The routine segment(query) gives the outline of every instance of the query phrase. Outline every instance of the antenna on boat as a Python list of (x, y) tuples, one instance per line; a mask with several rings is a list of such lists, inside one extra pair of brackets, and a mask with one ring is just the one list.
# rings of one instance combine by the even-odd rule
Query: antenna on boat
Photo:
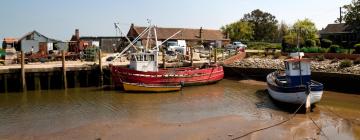
[(148, 33), (147, 40), (145, 48), (146, 53), (147, 52), (149, 47), (149, 41), (151, 44), (151, 40), (150, 40), (152, 36), (152, 32), (151, 31), (153, 27), (151, 23), (151, 20), (149, 19), (147, 19), (147, 21), (149, 25), (149, 29)]

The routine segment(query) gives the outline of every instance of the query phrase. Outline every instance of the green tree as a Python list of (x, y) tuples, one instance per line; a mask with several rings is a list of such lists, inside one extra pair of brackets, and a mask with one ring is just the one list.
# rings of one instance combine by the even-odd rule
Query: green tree
[(289, 33), (289, 29), (288, 25), (285, 25), (287, 24), (283, 21), (282, 21), (279, 26), (278, 29), (278, 34), (277, 41), (279, 42), (283, 40), (285, 36)]
[(307, 19), (301, 20), (299, 20), (293, 25), (292, 32), (296, 32), (294, 33), (299, 34), (299, 38), (300, 37), (304, 40), (315, 40), (317, 37), (317, 29), (314, 22), (313, 22), (309, 19), (305, 18)]
[(276, 17), (269, 13), (261, 11), (262, 10), (257, 9), (249, 13), (244, 15), (242, 21), (246, 21), (252, 23), (254, 26), (254, 39), (258, 41), (274, 41), (276, 37), (278, 29), (277, 25), (278, 21), (277, 22)]
[(253, 30), (253, 25), (251, 23), (243, 21), (238, 21), (221, 27), (222, 32), (227, 35), (228, 35), (229, 38), (234, 41), (237, 40), (252, 40), (253, 38), (254, 33)]
[(360, 1), (358, 0), (352, 0), (351, 4), (347, 5), (344, 6), (344, 7), (346, 10), (347, 11), (344, 17), (344, 21), (345, 21), (348, 28), (347, 29), (347, 30), (355, 32), (355, 33), (360, 34)]
[(310, 47), (314, 45), (312, 44), (316, 44), (317, 36), (317, 30), (314, 23), (310, 20), (309, 19), (305, 19), (303, 20), (299, 20), (291, 27), (287, 33), (283, 38), (282, 42), (282, 46), (284, 51), (287, 51), (294, 50), (297, 46), (298, 41), (300, 46), (305, 46), (306, 41), (308, 42), (307, 45), (308, 46)]

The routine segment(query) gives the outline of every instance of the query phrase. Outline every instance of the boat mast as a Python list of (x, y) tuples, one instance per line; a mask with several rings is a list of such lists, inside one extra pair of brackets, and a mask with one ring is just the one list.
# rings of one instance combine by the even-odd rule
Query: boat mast
[(157, 36), (156, 26), (153, 27), (154, 31), (154, 34), (156, 47), (155, 54), (155, 58), (154, 56), (155, 60), (156, 66), (158, 66), (158, 58), (157, 60), (159, 50), (159, 46)]
[(302, 72), (301, 63), (300, 48), (299, 37), (299, 33), (301, 33), (301, 26), (298, 30), (297, 37), (297, 51), (299, 62), (298, 61), (299, 65), (299, 69), (300, 79), (300, 84), (303, 85), (302, 73), (301, 70)]
[[(147, 27), (144, 31), (139, 34), (139, 36), (137, 36), (133, 41), (129, 41), (131, 40), (126, 36), (124, 36), (127, 40), (129, 43), (130, 44), (121, 51), (121, 52), (116, 54), (114, 59), (111, 61), (113, 62), (118, 58), (122, 56), (125, 51), (127, 51), (132, 45), (135, 49), (136, 51), (137, 49), (134, 44), (136, 42), (144, 35), (149, 31), (149, 27)], [(123, 33), (120, 28), (119, 28), (117, 24), (119, 23), (114, 23), (116, 28), (117, 28), (120, 33), (123, 34)]]

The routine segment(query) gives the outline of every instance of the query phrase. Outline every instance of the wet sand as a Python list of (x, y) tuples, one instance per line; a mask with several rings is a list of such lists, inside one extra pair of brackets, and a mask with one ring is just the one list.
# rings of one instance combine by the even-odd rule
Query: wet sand
[(352, 127), (350, 122), (340, 119), (332, 119), (320, 120), (320, 115), (312, 115), (311, 117), (320, 124), (326, 136), (314, 125), (307, 115), (301, 115), (288, 122), (263, 131), (253, 133), (249, 135), (245, 136), (244, 135), (252, 131), (275, 124), (282, 120), (263, 121), (247, 120), (239, 116), (231, 116), (211, 118), (189, 123), (169, 123), (155, 122), (140, 120), (122, 120), (102, 121), (64, 130), (58, 132), (46, 134), (26, 135), (19, 136), (19, 135), (6, 136), (7, 139), (36, 139), (40, 140), (57, 139), (82, 139), (86, 140), (93, 139), (138, 139), (159, 140), (176, 139), (183, 140), (187, 139), (191, 140), (196, 139), (214, 139), (221, 140), (241, 138), (242, 139), (320, 139), (326, 139), (327, 136), (330, 139), (357, 139), (360, 137), (356, 136), (352, 137), (342, 133), (348, 133), (348, 131), (353, 131), (358, 134), (359, 132), (359, 123), (356, 127)]
[[(0, 95), (0, 124), (0, 138), (12, 140), (19, 139), (82, 139), (86, 140), (93, 139), (147, 139), (151, 140), (166, 139), (201, 139), (217, 139), (223, 140), (239, 138), (246, 139), (338, 139), (347, 140), (360, 139), (360, 96), (333, 92), (325, 92), (323, 99), (310, 114), (298, 114), (291, 120), (280, 125), (242, 137), (249, 132), (276, 124), (285, 120), (293, 114), (287, 110), (274, 103), (264, 91), (266, 84), (256, 81), (240, 81), (224, 80), (217, 84), (208, 86), (185, 88), (182, 93), (152, 94), (128, 94), (115, 91), (108, 92), (84, 89), (71, 90), (64, 94), (56, 93), (61, 91), (52, 91), (53, 93), (30, 93), (30, 95), (14, 94)], [(20, 103), (14, 103), (13, 99), (23, 99)], [(322, 130), (321, 132), (311, 120), (312, 118)], [(72, 93), (76, 91), (85, 93)]]

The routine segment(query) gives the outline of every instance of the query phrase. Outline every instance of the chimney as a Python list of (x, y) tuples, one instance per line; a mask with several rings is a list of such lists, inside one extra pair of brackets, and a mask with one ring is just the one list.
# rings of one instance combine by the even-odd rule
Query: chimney
[(81, 38), (79, 36), (79, 29), (75, 29), (75, 35), (77, 39)]

